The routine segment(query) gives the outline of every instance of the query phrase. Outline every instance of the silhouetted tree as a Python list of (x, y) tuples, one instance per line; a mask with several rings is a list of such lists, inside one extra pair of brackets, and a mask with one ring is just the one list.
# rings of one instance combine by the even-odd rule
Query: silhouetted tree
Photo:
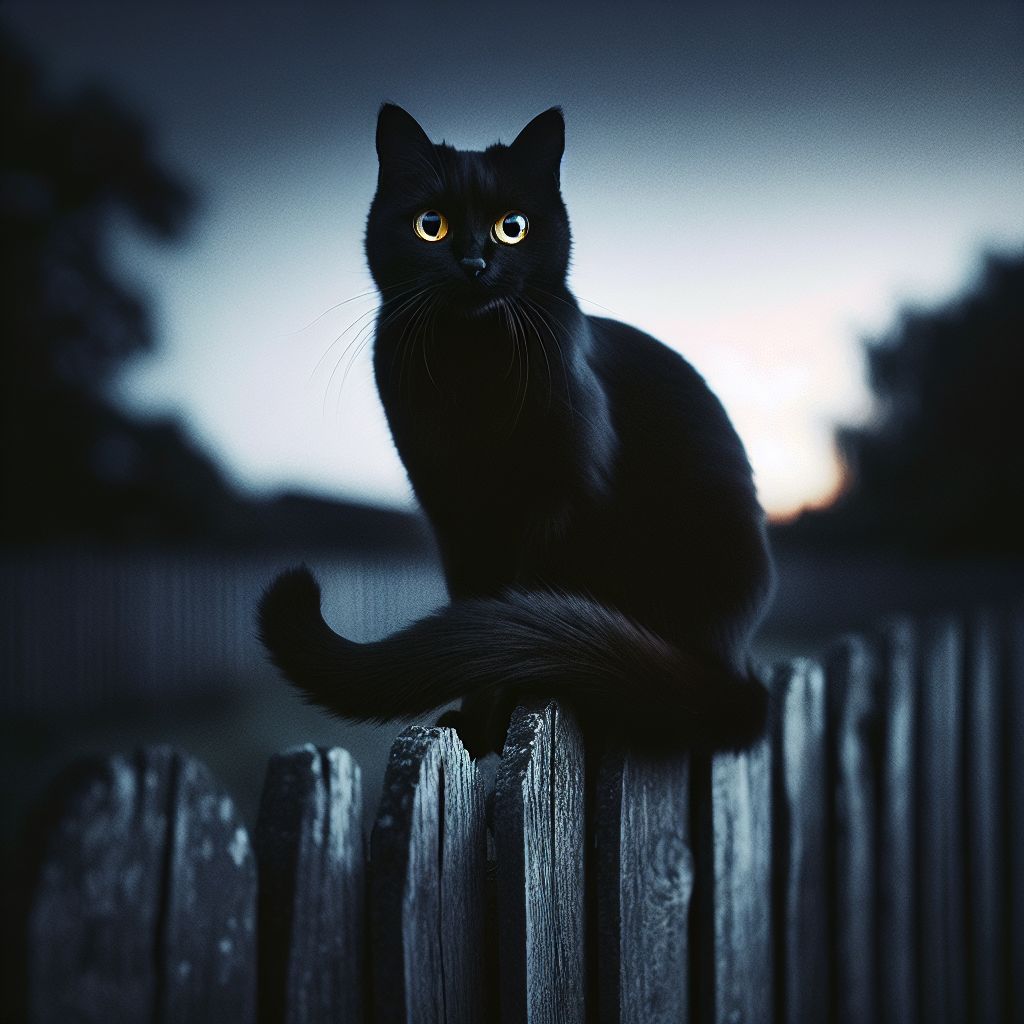
[(90, 89), (62, 102), (47, 95), (37, 69), (6, 34), (0, 34), (0, 85), (5, 99), (0, 112), (4, 143), (0, 179), (0, 216), (2, 220), (4, 358), (22, 385), (47, 387), (56, 382), (95, 392), (124, 357), (152, 345), (152, 334), (144, 306), (111, 272), (106, 233), (113, 215), (125, 212), (140, 225), (167, 239), (178, 235), (191, 206), (187, 191), (155, 163), (146, 129), (102, 92)]
[(152, 347), (153, 333), (144, 303), (112, 271), (108, 233), (116, 217), (126, 217), (162, 239), (178, 236), (192, 207), (188, 191), (156, 163), (148, 133), (142, 124), (101, 91), (90, 89), (65, 99), (50, 96), (36, 66), (8, 35), (0, 29), (0, 123), (3, 140), (0, 161), (0, 320), (3, 452), (0, 533), (6, 539), (50, 538), (68, 534), (116, 537), (192, 535), (203, 532), (218, 505), (230, 498), (215, 467), (187, 443), (176, 424), (138, 424), (114, 408), (104, 396), (111, 375), (126, 357)]
[(261, 502), (244, 502), (225, 483), (215, 464), (192, 444), (174, 421), (137, 422), (107, 400), (109, 379), (125, 358), (153, 346), (153, 334), (145, 305), (113, 271), (108, 233), (115, 218), (125, 216), (162, 239), (178, 237), (193, 205), (186, 189), (157, 164), (144, 126), (102, 91), (88, 90), (66, 99), (51, 97), (36, 66), (0, 26), (0, 128), (4, 144), (0, 150), (0, 408), (0, 543), (65, 539), (210, 541), (222, 545), (282, 543), (423, 553), (430, 549), (429, 536), (415, 517), (297, 495)]
[(986, 256), (978, 281), (963, 296), (938, 309), (906, 311), (888, 334), (867, 344), (868, 378), (877, 397), (876, 417), (867, 426), (840, 428), (835, 439), (851, 483), (832, 510), (806, 516), (801, 526), (808, 533), (942, 554), (1024, 552), (1024, 254)]

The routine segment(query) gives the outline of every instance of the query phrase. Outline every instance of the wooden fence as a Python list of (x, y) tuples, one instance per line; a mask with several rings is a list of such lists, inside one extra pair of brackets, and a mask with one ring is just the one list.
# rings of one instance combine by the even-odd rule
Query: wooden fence
[(873, 637), (843, 639), (823, 659), (780, 665), (772, 675), (777, 711), (770, 736), (747, 753), (653, 761), (624, 751), (586, 752), (571, 716), (553, 702), (520, 707), (513, 719), (491, 799), (453, 732), (412, 726), (395, 741), (368, 852), (362, 840), (360, 770), (343, 749), (294, 748), (271, 760), (252, 842), (229, 800), (196, 762), (165, 748), (76, 766), (54, 793), (34, 835), (34, 882), (28, 886), (23, 996), (30, 1021), (494, 1022), (759, 1024), (1024, 1021), (1024, 779), (1018, 754), (1024, 739), (1024, 610), (892, 625)]

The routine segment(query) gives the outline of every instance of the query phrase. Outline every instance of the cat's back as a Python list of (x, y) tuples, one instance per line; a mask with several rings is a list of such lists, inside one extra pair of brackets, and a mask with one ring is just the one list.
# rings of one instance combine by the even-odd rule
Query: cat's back
[(586, 319), (595, 342), (596, 353), (600, 360), (602, 369), (611, 370), (634, 366), (639, 373), (648, 369), (652, 372), (674, 366), (698, 377), (694, 368), (677, 352), (647, 333), (627, 323), (612, 318), (589, 315)]
[(633, 405), (636, 398), (647, 398), (647, 403), (665, 401), (673, 412), (684, 415), (688, 410), (696, 416), (707, 411), (705, 407), (721, 409), (721, 405), (699, 373), (681, 354), (642, 330), (620, 321), (604, 317), (588, 316), (587, 320), (594, 342), (594, 367), (613, 398), (621, 397), (624, 405), (639, 413), (644, 403)]
[(752, 622), (770, 590), (771, 571), (762, 515), (745, 450), (723, 407), (697, 370), (676, 351), (636, 328), (614, 320), (588, 317), (592, 340), (591, 362), (608, 398), (610, 416), (619, 444), (609, 511), (614, 522), (615, 544), (599, 536), (592, 545), (609, 567), (605, 589), (614, 601), (666, 636), (675, 636), (682, 624), (728, 624), (737, 637), (745, 634), (738, 623)]
[(619, 321), (602, 317), (587, 317), (594, 343), (593, 363), (609, 397), (613, 421), (622, 444), (639, 460), (668, 460), (675, 472), (697, 478), (703, 487), (723, 483), (744, 499), (755, 501), (750, 468), (743, 446), (717, 396), (712, 392), (699, 372), (678, 352), (643, 331)]

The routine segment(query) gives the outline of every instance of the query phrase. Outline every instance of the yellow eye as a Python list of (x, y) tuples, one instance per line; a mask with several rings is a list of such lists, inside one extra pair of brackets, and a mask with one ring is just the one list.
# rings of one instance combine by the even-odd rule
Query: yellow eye
[(505, 244), (514, 245), (522, 241), (527, 235), (529, 228), (528, 220), (525, 215), (517, 211), (510, 211), (496, 221), (492, 228), (492, 236), (494, 240)]
[(443, 214), (435, 210), (427, 210), (419, 214), (414, 221), (414, 229), (419, 238), (428, 242), (438, 242), (448, 234), (448, 222)]

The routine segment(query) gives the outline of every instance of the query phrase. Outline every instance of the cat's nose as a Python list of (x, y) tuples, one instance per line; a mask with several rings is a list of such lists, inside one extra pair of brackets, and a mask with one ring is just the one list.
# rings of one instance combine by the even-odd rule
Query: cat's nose
[(485, 270), (487, 265), (485, 260), (481, 257), (468, 257), (460, 260), (460, 264), (466, 273), (472, 277), (477, 277)]

